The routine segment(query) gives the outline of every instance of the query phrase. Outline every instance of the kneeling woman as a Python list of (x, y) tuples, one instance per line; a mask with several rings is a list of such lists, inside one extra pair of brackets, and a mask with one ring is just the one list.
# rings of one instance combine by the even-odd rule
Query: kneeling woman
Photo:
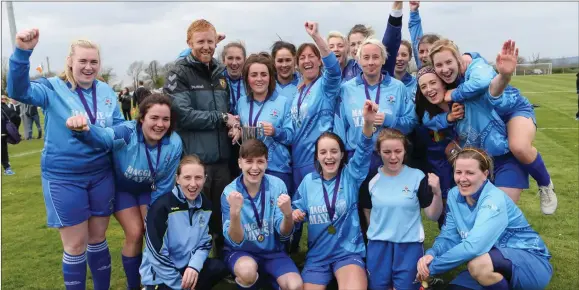
[(300, 185), (295, 195), (293, 217), (295, 222), (302, 222), (307, 216), (308, 224), (308, 250), (302, 276), (304, 283), (304, 289), (324, 289), (331, 281), (335, 275), (340, 289), (367, 289), (367, 281), (364, 260), (365, 248), (360, 226), (358, 211), (358, 190), (368, 173), (372, 151), (372, 143), (373, 126), (379, 106), (367, 99), (363, 108), (364, 126), (359, 138), (351, 163), (347, 164), (347, 155), (343, 141), (334, 133), (327, 132), (322, 134), (315, 144), (314, 162), (317, 170), (307, 175)]
[(447, 203), (449, 210), (446, 217), (446, 222), (432, 247), (418, 263), (418, 279), (423, 280), (430, 276), (444, 273), (464, 263), (468, 264), (468, 270), (461, 273), (451, 282), (451, 289), (545, 289), (551, 279), (553, 269), (549, 261), (551, 256), (543, 241), (530, 225), (521, 211), (508, 196), (489, 181), (489, 174), (492, 181), (493, 161), (482, 149), (466, 148), (451, 159), (454, 169), (454, 178), (457, 186), (449, 192)]
[(370, 181), (369, 188), (372, 205), (371, 209), (365, 209), (370, 217), (368, 232), (367, 265), (369, 277), (369, 289), (418, 289), (418, 284), (414, 283), (416, 275), (416, 264), (423, 255), (424, 230), (421, 219), (421, 208), (424, 208), (426, 216), (431, 220), (436, 221), (442, 213), (441, 191), (438, 177), (430, 172), (427, 177), (421, 170), (412, 168), (403, 164), (407, 152), (408, 142), (402, 133), (393, 129), (383, 129), (380, 133), (376, 146), (384, 165), (379, 168), (378, 173)]
[(147, 290), (182, 289), (210, 289), (226, 276), (227, 272), (222, 262), (216, 259), (208, 258), (211, 248), (211, 237), (208, 224), (211, 213), (210, 201), (201, 193), (206, 179), (205, 167), (196, 155), (190, 155), (183, 158), (178, 166), (176, 177), (176, 186), (153, 202), (147, 214), (146, 223), (146, 246), (140, 270), (143, 284)]
[(226, 187), (221, 197), (221, 205), (223, 217), (223, 233), (225, 240), (224, 257), (229, 270), (233, 273), (240, 288), (245, 289), (258, 289), (259, 272), (264, 277), (273, 278), (274, 289), (293, 290), (302, 289), (302, 282), (296, 265), (284, 251), (283, 241), (287, 241), (293, 232), (294, 225), (292, 217), (291, 199), (287, 192), (286, 186), (283, 180), (273, 175), (265, 174), (268, 166), (268, 149), (262, 141), (255, 139), (249, 139), (241, 145), (238, 163), (242, 174)]
[(139, 116), (137, 120), (124, 122), (113, 127), (105, 128), (93, 125), (87, 125), (86, 116), (75, 116), (68, 119), (66, 124), (69, 129), (74, 130), (72, 136), (94, 148), (103, 148), (107, 151), (112, 151), (115, 171), (115, 182), (114, 215), (121, 225), (125, 234), (125, 240), (122, 250), (122, 261), (126, 276), (128, 289), (138, 289), (140, 285), (139, 268), (141, 264), (144, 228), (143, 221), (146, 215), (149, 204), (161, 195), (167, 193), (173, 188), (175, 181), (175, 174), (182, 152), (182, 143), (180, 137), (172, 131), (174, 121), (171, 117), (171, 100), (168, 96), (161, 94), (154, 94), (145, 98), (139, 105)]

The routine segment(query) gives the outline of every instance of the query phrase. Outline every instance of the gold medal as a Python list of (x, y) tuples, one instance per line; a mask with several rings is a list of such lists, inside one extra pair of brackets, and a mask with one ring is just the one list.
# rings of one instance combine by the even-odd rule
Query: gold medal
[(265, 238), (263, 234), (259, 234), (257, 238), (258, 242), (263, 242)]
[(376, 132), (377, 131), (377, 127), (375, 126), (373, 126), (373, 132)]
[(331, 224), (328, 228), (328, 233), (332, 235), (334, 235), (336, 232), (336, 228), (332, 225)]

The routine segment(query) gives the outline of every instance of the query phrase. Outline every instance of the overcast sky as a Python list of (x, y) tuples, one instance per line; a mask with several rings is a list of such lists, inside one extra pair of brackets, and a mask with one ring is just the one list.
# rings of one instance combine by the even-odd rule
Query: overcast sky
[[(228, 38), (224, 41), (244, 40), (250, 53), (269, 49), (278, 34), (285, 40), (297, 45), (310, 40), (303, 27), (304, 21), (311, 20), (320, 22), (320, 32), (324, 35), (334, 29), (346, 34), (354, 24), (361, 23), (372, 26), (380, 39), (383, 34), (392, 2), (296, 3), (260, 2), (234, 3), (136, 2), (90, 2), (86, 3), (48, 2), (39, 3), (13, 2), (17, 30), (35, 27), (40, 28), (40, 41), (31, 58), (31, 74), (35, 74), (34, 68), (49, 57), (51, 71), (62, 71), (70, 42), (77, 38), (87, 38), (101, 45), (103, 66), (112, 67), (117, 75), (117, 81), (123, 80), (128, 84), (127, 69), (130, 63), (136, 60), (150, 61), (155, 59), (163, 64), (173, 60), (186, 45), (186, 29), (194, 19), (205, 18), (214, 24), (219, 32), (225, 32)], [(462, 51), (477, 51), (490, 60), (494, 59), (504, 40), (511, 39), (515, 40), (522, 56), (529, 57), (534, 53), (553, 58), (579, 55), (579, 2), (513, 2), (509, 3), (461, 2), (422, 2), (420, 9), (424, 33), (434, 32), (454, 40)], [(2, 56), (10, 56), (12, 45), (5, 4), (2, 2)], [(408, 4), (404, 3), (403, 39), (409, 39), (408, 24)]]

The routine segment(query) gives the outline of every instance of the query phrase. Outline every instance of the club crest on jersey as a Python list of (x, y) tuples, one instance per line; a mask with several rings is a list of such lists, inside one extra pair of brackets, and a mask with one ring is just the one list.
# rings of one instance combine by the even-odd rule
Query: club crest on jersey
[(220, 79), (219, 82), (220, 80), (220, 84), (223, 89), (226, 89), (227, 87), (227, 83), (225, 79)]
[(110, 98), (106, 98), (105, 101), (105, 105), (109, 107), (111, 107), (112, 103), (111, 99)]
[(408, 189), (408, 186), (405, 186), (404, 190), (403, 188), (403, 192), (406, 196), (407, 195), (410, 193), (409, 187)]
[(199, 220), (199, 226), (202, 227), (205, 225), (205, 220), (203, 216), (204, 215), (200, 215)]
[(275, 109), (273, 109), (270, 114), (273, 118), (278, 118), (279, 114), (279, 112)]
[(393, 103), (396, 101), (395, 96), (391, 95), (387, 98), (387, 100), (388, 102)]

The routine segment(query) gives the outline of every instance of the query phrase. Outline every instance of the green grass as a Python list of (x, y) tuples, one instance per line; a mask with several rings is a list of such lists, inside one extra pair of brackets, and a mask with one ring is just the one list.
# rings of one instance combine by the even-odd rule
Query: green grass
[[(575, 91), (575, 74), (562, 75), (514, 77), (512, 83), (517, 87), (535, 104), (541, 105), (536, 110), (539, 127), (535, 142), (547, 165), (555, 185), (559, 200), (559, 208), (554, 216), (543, 216), (540, 210), (536, 184), (531, 179), (531, 188), (523, 192), (520, 202), (520, 206), (534, 229), (541, 234), (553, 256), (554, 275), (548, 289), (579, 289), (579, 216), (577, 212), (579, 205), (578, 182), (578, 127), (575, 115), (577, 108), (577, 95)], [(2, 226), (1, 233), (2, 275), (1, 286), (5, 289), (64, 289), (61, 271), (62, 248), (58, 231), (46, 227), (46, 216), (40, 177), (40, 151), (43, 145), (41, 140), (32, 140), (9, 146), (10, 159), (15, 176), (2, 176)], [(125, 281), (120, 252), (123, 239), (123, 232), (117, 221), (112, 217), (107, 236), (113, 260), (111, 289), (124, 289)], [(424, 248), (429, 248), (438, 231), (436, 223), (425, 221), (426, 239)], [(298, 264), (303, 260), (305, 253), (299, 253), (295, 258)], [(218, 289), (234, 289), (233, 285), (223, 285)], [(92, 290), (92, 282), (89, 275), (87, 286)], [(302, 239), (302, 249), (306, 249), (305, 239)], [(445, 279), (450, 279), (451, 275), (445, 275)]]

